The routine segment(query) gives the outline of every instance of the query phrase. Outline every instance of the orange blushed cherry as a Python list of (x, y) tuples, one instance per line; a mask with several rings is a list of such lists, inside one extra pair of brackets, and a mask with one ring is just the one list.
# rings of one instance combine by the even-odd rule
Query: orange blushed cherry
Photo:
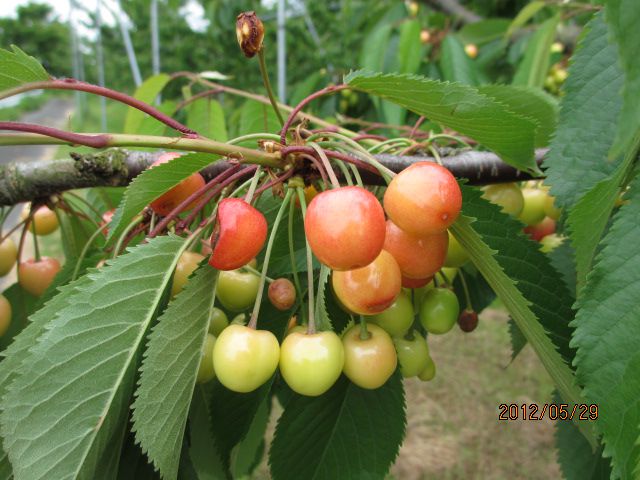
[(350, 270), (366, 266), (375, 260), (382, 250), (385, 236), (385, 221), (384, 212), (376, 197), (370, 192), (362, 188), (350, 186), (333, 189), (318, 194), (308, 206), (305, 222), (305, 233), (312, 251), (320, 261), (334, 270), (341, 271)]
[(3, 295), (0, 295), (0, 336), (4, 335), (8, 329), (10, 325), (11, 321), (12, 311), (10, 303)]
[(48, 257), (41, 257), (40, 262), (34, 259), (30, 259), (19, 264), (18, 269), (18, 274), (19, 284), (28, 292), (35, 296), (40, 296), (46, 291), (61, 268), (60, 263), (56, 259)]
[(429, 162), (417, 162), (401, 172), (391, 181), (384, 195), (384, 208), (391, 220), (401, 229), (414, 235), (423, 236), (445, 231), (458, 218), (462, 205), (462, 195), (454, 176), (445, 168), (435, 163)]
[[(151, 208), (157, 215), (166, 216), (182, 202), (199, 189), (205, 185), (205, 181), (201, 174), (196, 172), (150, 203)], [(157, 160), (152, 165), (152, 167), (165, 163), (181, 155), (176, 152), (168, 152), (159, 156)], [(193, 201), (185, 210), (188, 210), (194, 207), (197, 201)]]
[(361, 327), (357, 325), (353, 326), (343, 335), (344, 359), (343, 373), (357, 386), (367, 389), (375, 389), (381, 387), (395, 371), (397, 364), (397, 354), (391, 337), (380, 326), (368, 324), (367, 328), (368, 334), (367, 338), (361, 338)]
[(524, 228), (524, 232), (528, 234), (531, 239), (537, 241), (541, 241), (545, 237), (556, 232), (556, 222), (553, 218), (549, 217), (545, 217), (542, 221), (534, 225), (528, 226)]
[[(55, 212), (46, 206), (42, 205), (35, 210), (29, 229), (37, 235), (43, 236), (51, 234), (58, 229), (59, 224), (57, 216)], [(20, 216), (24, 220), (28, 217), (31, 207), (27, 205)]]
[(418, 279), (424, 279), (434, 275), (442, 266), (446, 258), (449, 239), (446, 231), (424, 236), (415, 236), (401, 229), (389, 219), (386, 225), (386, 233), (384, 249), (393, 255), (399, 266), (403, 277)]
[(433, 280), (433, 276), (421, 279), (414, 279), (402, 276), (402, 287), (404, 288), (415, 289), (423, 287), (429, 284)]
[(376, 259), (365, 267), (347, 271), (334, 271), (332, 278), (333, 289), (339, 301), (350, 311), (363, 315), (371, 315), (382, 312), (391, 306), (401, 292), (401, 274), (399, 266), (391, 254), (382, 250)]
[(258, 254), (264, 245), (267, 234), (267, 221), (262, 213), (242, 199), (234, 198), (226, 198), (219, 203), (216, 224), (210, 241), (212, 249), (212, 253), (208, 264), (219, 270), (235, 270), (246, 264)]

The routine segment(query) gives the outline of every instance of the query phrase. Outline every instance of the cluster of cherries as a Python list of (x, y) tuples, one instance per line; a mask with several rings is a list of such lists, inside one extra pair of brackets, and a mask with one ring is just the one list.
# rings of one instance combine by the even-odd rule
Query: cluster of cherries
[[(30, 294), (37, 297), (41, 296), (48, 288), (61, 268), (60, 262), (55, 258), (43, 256), (20, 261), (17, 267), (18, 282), (23, 289)], [(46, 236), (56, 231), (59, 226), (56, 212), (43, 205), (36, 208), (31, 213), (31, 205), (27, 205), (21, 214), (22, 222), (28, 222), (29, 231), (38, 236)], [(10, 273), (17, 262), (18, 256), (18, 247), (9, 235), (0, 242), (0, 276), (4, 276)], [(10, 326), (12, 314), (11, 304), (4, 295), (0, 295), (0, 336), (4, 335)]]
[[(240, 314), (230, 322), (222, 310), (215, 308), (203, 352), (197, 380), (207, 381), (215, 377), (230, 390), (248, 393), (265, 383), (279, 367), (282, 377), (293, 390), (303, 395), (316, 396), (326, 392), (343, 373), (359, 387), (374, 389), (383, 385), (399, 365), (404, 377), (418, 376), (426, 381), (434, 377), (435, 369), (423, 332), (438, 334), (447, 333), (460, 318), (457, 296), (448, 288), (433, 287), (433, 278), (448, 258), (449, 235), (447, 229), (460, 213), (462, 199), (458, 183), (448, 170), (434, 163), (422, 162), (413, 165), (393, 178), (384, 194), (383, 207), (373, 193), (363, 188), (350, 186), (334, 188), (315, 195), (307, 207), (304, 223), (306, 238), (314, 255), (333, 271), (331, 283), (336, 298), (348, 313), (362, 316), (359, 325), (352, 325), (339, 335), (332, 331), (316, 331), (312, 325), (295, 327), (295, 319), (281, 345), (271, 332), (257, 329)], [(211, 252), (208, 263), (220, 271), (216, 299), (228, 312), (243, 312), (252, 306), (261, 287), (260, 280), (251, 262), (263, 247), (267, 234), (267, 223), (262, 213), (242, 199), (228, 198), (219, 202), (215, 227), (210, 240)], [(288, 310), (295, 302), (296, 290), (288, 279), (271, 280), (268, 297), (277, 308)], [(174, 294), (181, 289), (204, 256), (188, 251), (180, 260), (174, 278)], [(464, 256), (458, 244), (450, 256), (454, 263)], [(173, 199), (178, 205), (185, 197)]]

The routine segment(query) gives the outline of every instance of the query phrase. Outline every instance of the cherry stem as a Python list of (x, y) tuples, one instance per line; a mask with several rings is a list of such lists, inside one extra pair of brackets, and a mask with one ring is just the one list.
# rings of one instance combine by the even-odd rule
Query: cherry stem
[(124, 230), (120, 236), (114, 248), (112, 258), (116, 258), (124, 244), (125, 240), (130, 232), (134, 231), (135, 228), (143, 222), (144, 218), (141, 214), (131, 222)]
[(473, 306), (472, 303), (471, 298), (465, 276), (462, 271), (462, 269), (459, 269), (458, 273), (461, 283), (463, 287), (465, 297), (467, 308), (467, 310), (473, 310)]
[(410, 139), (413, 138), (421, 124), (424, 122), (425, 118), (424, 116), (420, 116), (414, 125), (410, 132), (409, 137)]
[(184, 100), (175, 107), (174, 112), (178, 112), (179, 111), (191, 103), (199, 99), (221, 93), (224, 91), (218, 87), (214, 89), (210, 89), (196, 94)]
[[(308, 290), (308, 315), (307, 334), (315, 334), (316, 332), (314, 304), (313, 272), (312, 254), (310, 246), (305, 236), (306, 251)], [(298, 186), (296, 189), (303, 216), (303, 221), (306, 217), (306, 201), (303, 188)]]
[(251, 183), (244, 199), (246, 203), (251, 204), (253, 199), (257, 184), (262, 173), (261, 167), (258, 167), (255, 171)]
[(19, 222), (7, 232), (4, 235), (0, 236), (0, 244), (2, 243), (25, 224), (26, 220), (23, 220)]
[(274, 94), (269, 77), (265, 60), (264, 51), (264, 46), (258, 52), (258, 57), (260, 70), (264, 85), (267, 91), (268, 96), (271, 104), (279, 120), (281, 125), (284, 125), (284, 120), (281, 112), (278, 106), (278, 102)]
[[(240, 269), (257, 275), (261, 275), (262, 273), (256, 269), (251, 266), (247, 264), (242, 267)], [(265, 278), (266, 282), (270, 284), (275, 280), (269, 276), (265, 276)]]
[[(288, 221), (288, 244), (290, 260), (295, 287), (298, 293), (297, 297), (302, 299), (302, 291), (295, 257), (293, 231), (293, 221), (295, 210), (295, 200), (292, 195), (290, 202)], [(301, 308), (303, 323), (306, 323), (306, 312), (304, 308)]]
[(328, 86), (310, 95), (301, 101), (290, 113), (280, 133), (280, 142), (282, 145), (286, 145), (286, 135), (297, 114), (308, 104), (315, 99), (325, 95), (336, 93), (338, 91), (349, 88), (349, 86), (345, 84), (339, 84), (341, 85)]
[(26, 236), (29, 226), (31, 218), (31, 212), (28, 218), (23, 222), (21, 222), (24, 226), (21, 232), (18, 249), (18, 257), (17, 255), (18, 262), (18, 266), (22, 261), (22, 257)]
[(359, 319), (360, 325), (360, 334), (359, 336), (361, 340), (368, 340), (371, 336), (372, 335), (368, 332), (366, 320), (365, 321), (364, 316), (360, 315), (360, 321)]
[(5, 91), (0, 94), (0, 100), (14, 95), (28, 91), (42, 89), (73, 90), (87, 92), (112, 99), (128, 105), (145, 113), (179, 132), (189, 135), (198, 136), (198, 133), (177, 121), (148, 104), (126, 94), (103, 87), (91, 84), (70, 78), (27, 83)]
[(280, 206), (273, 224), (271, 232), (268, 241), (262, 268), (260, 283), (257, 296), (248, 326), (249, 328), (256, 329), (257, 325), (257, 321), (267, 276), (267, 272), (271, 254), (277, 233), (279, 225), (283, 216), (286, 207), (291, 198), (293, 190), (287, 189), (284, 200)]
[(36, 217), (32, 218), (32, 226), (31, 231), (33, 240), (34, 250), (35, 259), (38, 263), (39, 262), (41, 258), (37, 236), (35, 230), (36, 227), (35, 222), (35, 218)]
[(71, 279), (73, 282), (77, 277), (80, 271), (81, 265), (85, 258), (87, 254), (90, 247), (94, 242), (99, 235), (102, 234), (105, 227), (101, 226), (94, 231), (94, 232), (89, 238), (85, 244), (77, 260)]
[[(66, 196), (70, 196), (76, 199), (82, 203), (90, 209), (97, 217), (100, 221), (102, 218), (102, 214), (90, 203), (85, 199), (82, 196), (70, 191), (66, 191), (64, 195)], [(66, 203), (69, 204), (68, 200)]]
[(275, 185), (283, 182), (290, 177), (295, 173), (294, 169), (288, 169), (285, 173), (278, 177), (277, 177), (270, 181), (265, 183), (256, 189), (254, 196), (258, 197), (265, 191)]
[(313, 142), (308, 144), (315, 150), (318, 157), (320, 158), (332, 184), (333, 188), (339, 188), (340, 184), (337, 178), (329, 160), (327, 156), (324, 152), (320, 146)]
[(442, 278), (444, 281), (444, 286), (452, 286), (452, 283), (442, 269), (441, 268), (438, 272), (438, 273)]

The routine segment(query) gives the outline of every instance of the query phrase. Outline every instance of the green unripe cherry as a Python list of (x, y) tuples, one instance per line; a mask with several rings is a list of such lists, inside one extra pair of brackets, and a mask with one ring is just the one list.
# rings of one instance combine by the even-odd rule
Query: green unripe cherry
[(436, 334), (444, 334), (451, 330), (456, 323), (459, 315), (459, 305), (458, 298), (452, 290), (445, 288), (434, 288), (426, 293), (423, 299), (420, 309), (420, 321), (423, 326), (429, 333)]
[(382, 312), (376, 315), (366, 317), (367, 321), (376, 324), (385, 330), (389, 335), (401, 337), (407, 332), (413, 323), (414, 311), (410, 295), (402, 291), (391, 306)]

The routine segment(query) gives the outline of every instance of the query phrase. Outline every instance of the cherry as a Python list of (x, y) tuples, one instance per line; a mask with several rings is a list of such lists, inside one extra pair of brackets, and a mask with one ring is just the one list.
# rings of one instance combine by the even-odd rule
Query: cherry
[(391, 220), (400, 228), (409, 233), (420, 236), (430, 235), (444, 231), (455, 221), (459, 214), (462, 206), (462, 195), (454, 176), (445, 168), (435, 163), (429, 162), (417, 162), (399, 173), (390, 183), (384, 195), (384, 208)]
[(458, 300), (454, 292), (447, 288), (435, 288), (428, 291), (424, 296), (420, 309), (420, 321), (423, 326), (429, 333), (436, 334), (443, 334), (448, 332), (455, 325), (458, 318), (459, 310), (459, 305)]
[(556, 232), (556, 221), (550, 217), (546, 217), (539, 223), (534, 225), (528, 226), (524, 228), (524, 232), (528, 234), (530, 238), (536, 241), (541, 241), (545, 237)]
[(384, 211), (374, 195), (363, 188), (350, 186), (325, 191), (317, 195), (309, 204), (304, 222), (306, 237), (313, 252), (320, 261), (334, 270), (341, 271), (356, 269), (368, 265), (376, 259), (383, 247), (385, 235), (385, 224)]
[(414, 279), (403, 276), (401, 281), (403, 288), (413, 289), (417, 289), (423, 287), (427, 285), (434, 280), (432, 275), (426, 278), (420, 279)]
[(417, 376), (424, 370), (428, 363), (429, 353), (427, 343), (424, 337), (414, 330), (408, 335), (404, 337), (397, 337), (393, 339), (397, 353), (401, 371), (403, 377), (407, 378)]
[(426, 366), (423, 370), (418, 376), (419, 379), (423, 381), (431, 381), (435, 377), (436, 373), (436, 366), (431, 357), (429, 355)]
[(502, 212), (510, 215), (516, 217), (521, 213), (524, 206), (524, 199), (522, 191), (515, 183), (505, 183), (503, 184), (497, 184), (486, 187), (484, 189), (483, 197), (493, 203), (502, 207)]
[(376, 259), (365, 267), (347, 271), (333, 271), (332, 284), (337, 298), (349, 311), (363, 315), (370, 315), (379, 313), (390, 307), (401, 291), (401, 273), (397, 263), (391, 254), (382, 250)]
[(453, 235), (449, 231), (449, 241), (447, 253), (444, 263), (445, 266), (451, 268), (458, 268), (462, 266), (468, 262), (469, 258), (467, 251), (463, 248)]
[(22, 262), (18, 265), (18, 275), (19, 283), (23, 289), (35, 296), (41, 296), (51, 284), (61, 267), (57, 259), (46, 257), (41, 257), (40, 261), (32, 259)]
[(344, 364), (344, 349), (340, 338), (332, 330), (313, 334), (297, 332), (292, 332), (288, 334), (281, 345), (279, 365), (282, 376), (291, 389), (300, 394), (310, 396), (318, 396), (324, 393), (334, 384), (341, 374)]
[(268, 297), (273, 306), (282, 311), (288, 310), (294, 305), (296, 298), (296, 292), (295, 287), (291, 281), (285, 278), (277, 278), (269, 285), (268, 292)]
[(361, 327), (356, 325), (349, 329), (343, 336), (343, 345), (345, 358), (343, 372), (357, 386), (367, 389), (375, 389), (383, 386), (395, 370), (397, 365), (397, 356), (392, 339), (384, 330), (376, 325), (367, 325), (368, 335), (366, 339), (361, 338)]
[(424, 45), (430, 42), (431, 36), (429, 31), (425, 29), (422, 29), (420, 33), (420, 43)]
[(467, 44), (463, 47), (465, 52), (469, 58), (474, 59), (477, 57), (478, 53), (478, 47), (474, 44)]
[[(166, 192), (150, 203), (151, 208), (157, 215), (166, 216), (182, 202), (195, 192), (205, 185), (205, 181), (201, 174), (196, 172)], [(168, 152), (159, 156), (157, 160), (152, 164), (151, 168), (158, 165), (162, 164), (181, 156), (178, 152)], [(188, 210), (194, 207), (197, 201), (193, 201), (185, 210)]]
[(208, 329), (209, 333), (217, 337), (229, 324), (228, 318), (226, 314), (221, 309), (214, 307), (211, 312), (210, 317), (210, 321)]
[(196, 381), (198, 383), (205, 383), (215, 378), (215, 372), (213, 362), (213, 352), (216, 341), (216, 337), (208, 332), (201, 354), (201, 358), (197, 374)]
[(412, 302), (410, 297), (406, 292), (401, 292), (391, 306), (382, 312), (373, 316), (367, 318), (368, 321), (377, 325), (384, 329), (390, 336), (401, 336), (407, 333), (413, 322), (414, 316), (414, 311)]
[(521, 190), (524, 200), (524, 206), (518, 217), (522, 222), (529, 226), (534, 225), (542, 221), (545, 216), (544, 205), (548, 194), (544, 190), (537, 188), (525, 188)]
[(246, 264), (259, 253), (265, 242), (267, 235), (267, 222), (263, 214), (242, 199), (234, 198), (226, 198), (219, 203), (215, 228), (210, 240), (212, 251), (209, 264), (219, 270), (234, 270)]
[(384, 245), (384, 249), (393, 255), (404, 277), (416, 279), (423, 279), (434, 275), (442, 266), (446, 257), (449, 239), (446, 231), (424, 236), (415, 236), (402, 230), (389, 219), (386, 225), (386, 233)]
[(233, 270), (220, 272), (217, 285), (216, 297), (226, 309), (237, 312), (246, 310), (254, 304), (258, 293), (260, 282), (260, 277), (251, 272), (245, 272), (241, 270)]
[[(46, 206), (42, 205), (35, 210), (29, 229), (37, 235), (43, 236), (51, 234), (58, 229), (59, 225), (57, 214)], [(22, 221), (28, 218), (31, 206), (27, 205), (21, 214)]]
[(222, 331), (215, 344), (213, 354), (213, 362), (215, 373), (222, 384), (230, 390), (241, 393), (251, 392), (267, 382), (275, 372), (279, 362), (280, 352), (278, 341), (271, 331), (263, 330), (257, 330), (244, 326), (232, 324)]
[(478, 314), (473, 310), (467, 308), (460, 313), (458, 320), (458, 324), (461, 330), (465, 332), (471, 332), (477, 328), (478, 322)]
[(12, 311), (10, 302), (6, 298), (5, 296), (0, 294), (0, 337), (4, 335), (8, 329), (11, 323)]
[(183, 290), (190, 276), (195, 270), (200, 262), (204, 260), (204, 256), (194, 252), (185, 251), (179, 259), (174, 273), (171, 292), (172, 297), (173, 297)]
[(11, 238), (5, 238), (0, 244), (0, 276), (3, 276), (9, 273), (12, 269), (16, 262), (17, 256), (17, 248), (14, 242)]

